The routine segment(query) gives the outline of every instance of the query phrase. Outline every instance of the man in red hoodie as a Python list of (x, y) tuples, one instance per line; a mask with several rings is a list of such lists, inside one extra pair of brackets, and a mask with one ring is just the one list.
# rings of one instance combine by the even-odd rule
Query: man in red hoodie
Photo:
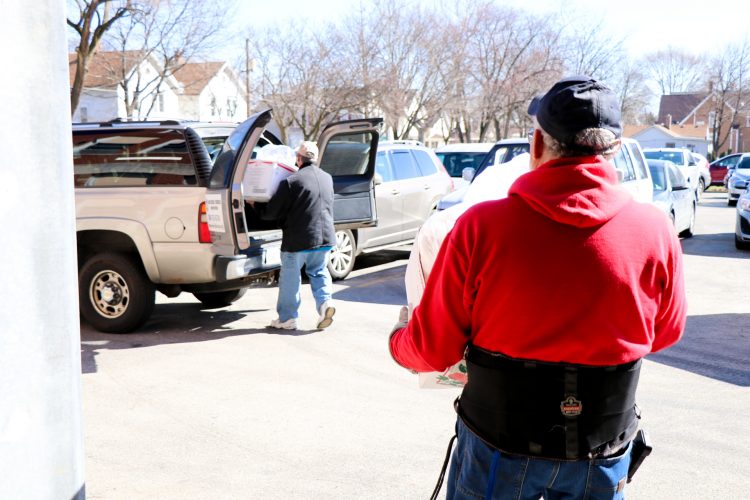
[(616, 170), (608, 161), (620, 147), (621, 125), (618, 99), (612, 90), (586, 76), (562, 79), (528, 106), (536, 124), (531, 143), (531, 170), (513, 184), (506, 199), (481, 203), (465, 212), (441, 247), (420, 304), (409, 322), (398, 325), (390, 339), (391, 354), (400, 365), (416, 371), (441, 371), (466, 357), (469, 380), (456, 404), (458, 445), (452, 456), (447, 498), (622, 498), (640, 415), (634, 401), (642, 357), (678, 342), (685, 325), (686, 309), (680, 243), (670, 222), (654, 205), (637, 203), (619, 184)]

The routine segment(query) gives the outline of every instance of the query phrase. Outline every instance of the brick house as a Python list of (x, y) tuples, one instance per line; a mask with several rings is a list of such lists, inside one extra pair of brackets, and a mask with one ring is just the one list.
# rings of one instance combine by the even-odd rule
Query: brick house
[(719, 119), (717, 105), (718, 96), (714, 91), (699, 93), (687, 93), (661, 96), (658, 124), (681, 136), (685, 130), (694, 135), (696, 130), (705, 129), (705, 137), (709, 142), (707, 153), (715, 158), (733, 152), (745, 152), (750, 151), (750, 105), (744, 105), (742, 109), (736, 109), (729, 103), (736, 102), (736, 95), (730, 95), (724, 104), (723, 116), (721, 116), (720, 139), (721, 144), (718, 151), (713, 151), (713, 141), (714, 129)]

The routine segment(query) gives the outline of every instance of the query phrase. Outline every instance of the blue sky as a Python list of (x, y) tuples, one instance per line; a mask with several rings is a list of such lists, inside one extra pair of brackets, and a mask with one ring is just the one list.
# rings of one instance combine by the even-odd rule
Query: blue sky
[[(584, 16), (589, 14), (596, 18), (603, 18), (607, 31), (615, 37), (626, 37), (625, 46), (634, 57), (670, 45), (698, 53), (714, 53), (730, 42), (739, 42), (750, 30), (731, 20), (739, 17), (745, 19), (750, 10), (745, 0), (641, 0), (617, 1), (595, 0), (497, 0), (498, 4), (506, 5), (542, 13), (556, 13), (573, 8)], [(255, 26), (270, 22), (283, 22), (294, 17), (309, 19), (312, 23), (331, 18), (335, 19), (354, 8), (358, 0), (280, 0), (270, 3), (261, 3), (255, 0), (241, 0), (236, 18), (238, 26)], [(441, 4), (453, 5), (449, 0), (421, 0), (438, 8)]]

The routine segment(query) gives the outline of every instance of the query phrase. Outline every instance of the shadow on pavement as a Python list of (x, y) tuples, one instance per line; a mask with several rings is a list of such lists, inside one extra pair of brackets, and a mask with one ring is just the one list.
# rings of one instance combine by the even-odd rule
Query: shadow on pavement
[(345, 301), (365, 303), (393, 305), (406, 305), (406, 295), (404, 281), (404, 275), (406, 263), (379, 271), (373, 272), (363, 276), (356, 276), (336, 283), (347, 288), (334, 292), (333, 299), (339, 301)]
[(750, 314), (715, 314), (717, 315), (689, 316), (683, 337), (680, 342), (664, 351), (647, 356), (649, 360), (736, 385), (746, 387), (750, 386), (750, 318)]
[(746, 259), (750, 258), (750, 252), (736, 249), (734, 242), (734, 233), (714, 233), (710, 234), (698, 234), (690, 238), (683, 238), (681, 242), (684, 254), (689, 255), (713, 257), (721, 257), (742, 259)]
[[(96, 331), (84, 323), (81, 326), (81, 352), (82, 370), (84, 374), (97, 372), (96, 356), (100, 350), (131, 349), (190, 342), (203, 342), (244, 335), (264, 334), (269, 335), (302, 336), (318, 332), (318, 330), (280, 330), (268, 328), (250, 329), (232, 329), (231, 323), (241, 319), (250, 313), (266, 311), (266, 309), (227, 310), (203, 309), (199, 303), (178, 303), (174, 304), (158, 304), (150, 320), (136, 332), (128, 334), (109, 334)], [(175, 317), (188, 318), (196, 327), (189, 330), (175, 329)]]

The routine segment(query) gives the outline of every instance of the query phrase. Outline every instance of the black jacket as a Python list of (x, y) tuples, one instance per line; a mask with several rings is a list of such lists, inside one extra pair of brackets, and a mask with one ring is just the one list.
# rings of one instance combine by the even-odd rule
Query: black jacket
[(276, 192), (266, 205), (256, 204), (256, 210), (262, 219), (276, 220), (283, 232), (281, 251), (294, 252), (335, 245), (335, 232), (333, 222), (333, 204), (334, 196), (333, 183), (331, 175), (309, 162), (303, 164), (299, 171), (281, 182)]

